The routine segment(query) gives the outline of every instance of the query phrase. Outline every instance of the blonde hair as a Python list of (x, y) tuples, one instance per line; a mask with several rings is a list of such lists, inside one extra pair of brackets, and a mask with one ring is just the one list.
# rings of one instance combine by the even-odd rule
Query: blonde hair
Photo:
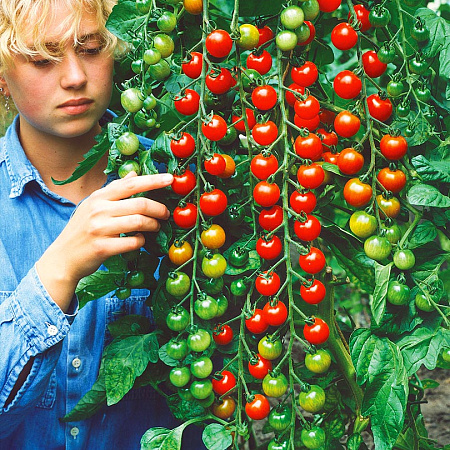
[[(62, 5), (67, 7), (68, 13), (64, 21), (60, 25), (64, 33), (59, 44), (63, 47), (64, 43), (73, 39), (75, 45), (79, 45), (78, 37), (81, 19), (84, 12), (91, 11), (96, 15), (102, 40), (106, 51), (114, 51), (118, 40), (104, 27), (107, 19), (117, 1), (113, 0), (0, 0), (0, 74), (13, 65), (13, 56), (19, 54), (31, 59), (39, 55), (54, 62), (60, 59), (53, 49), (48, 49), (45, 44), (46, 32), (56, 6)], [(33, 41), (32, 48), (25, 41)]]

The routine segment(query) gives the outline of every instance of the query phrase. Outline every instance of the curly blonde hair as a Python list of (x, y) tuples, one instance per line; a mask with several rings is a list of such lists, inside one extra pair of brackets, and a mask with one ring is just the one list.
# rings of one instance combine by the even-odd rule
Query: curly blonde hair
[[(104, 44), (104, 50), (109, 51), (114, 50), (117, 44), (117, 40), (105, 27), (106, 21), (114, 6), (118, 2), (115, 0), (0, 0), (0, 74), (13, 64), (14, 55), (19, 54), (29, 58), (41, 56), (52, 61), (58, 61), (58, 54), (52, 49), (48, 49), (45, 42), (46, 32), (56, 6), (66, 6), (68, 13), (60, 27), (64, 32), (60, 44), (62, 48), (68, 40), (73, 40), (75, 45), (79, 45), (78, 32), (83, 13), (92, 12), (96, 15), (100, 33)], [(29, 41), (33, 43), (31, 47)]]

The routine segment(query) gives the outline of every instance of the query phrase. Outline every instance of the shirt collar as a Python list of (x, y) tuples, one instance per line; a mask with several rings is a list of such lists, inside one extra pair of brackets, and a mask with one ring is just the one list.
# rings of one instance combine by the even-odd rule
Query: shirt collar
[(23, 192), (25, 185), (31, 181), (36, 181), (40, 184), (43, 184), (41, 177), (36, 169), (27, 158), (19, 139), (18, 133), (19, 123), (19, 115), (17, 115), (3, 137), (0, 142), (0, 161), (5, 160), (6, 166), (11, 183), (10, 198), (14, 198), (20, 196)]

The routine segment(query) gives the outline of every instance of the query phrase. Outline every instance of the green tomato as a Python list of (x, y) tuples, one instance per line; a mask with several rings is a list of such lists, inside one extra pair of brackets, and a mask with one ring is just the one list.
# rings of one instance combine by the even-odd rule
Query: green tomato
[(289, 440), (285, 440), (279, 441), (278, 438), (275, 438), (271, 440), (268, 445), (267, 450), (288, 450), (289, 446)]
[(201, 379), (206, 378), (210, 375), (213, 369), (213, 364), (210, 358), (205, 356), (202, 356), (192, 362), (190, 368), (190, 372), (196, 377)]
[(152, 4), (152, 0), (136, 0), (136, 7), (138, 11), (142, 14), (147, 14), (150, 10)]
[(387, 44), (385, 44), (378, 50), (377, 55), (380, 62), (386, 64), (393, 63), (396, 59), (397, 56), (395, 48), (391, 45)]
[(402, 232), (400, 228), (397, 224), (393, 224), (392, 226), (388, 227), (383, 227), (384, 233), (384, 235), (388, 241), (392, 244), (396, 244), (400, 240), (402, 236)]
[(178, 394), (182, 400), (192, 402), (194, 399), (193, 395), (192, 395), (189, 387), (178, 388)]
[(185, 367), (176, 367), (172, 368), (169, 374), (169, 378), (171, 383), (176, 387), (183, 387), (189, 382), (191, 377), (191, 373), (188, 367), (184, 366)]
[(130, 287), (135, 288), (140, 286), (144, 283), (145, 279), (145, 275), (143, 271), (139, 270), (134, 270), (136, 271), (133, 271), (128, 274), (126, 282), (128, 287)]
[(282, 25), (289, 30), (293, 30), (297, 28), (304, 23), (304, 13), (303, 9), (298, 6), (294, 5), (286, 8), (281, 12), (280, 20)]
[(188, 312), (184, 307), (178, 306), (173, 309), (167, 314), (166, 319), (166, 324), (169, 329), (173, 331), (182, 331), (186, 328), (189, 323), (190, 317)]
[(168, 293), (176, 297), (181, 297), (185, 296), (188, 292), (190, 288), (190, 284), (191, 284), (189, 276), (183, 272), (179, 271), (174, 273), (167, 278), (165, 286)]
[(140, 110), (143, 106), (144, 97), (139, 89), (135, 88), (129, 88), (122, 92), (121, 97), (121, 105), (127, 112), (134, 113)]
[(165, 33), (168, 33), (174, 30), (177, 24), (177, 16), (173, 13), (168, 11), (164, 11), (162, 15), (158, 18), (157, 22), (157, 26), (159, 30)]
[(308, 353), (305, 358), (305, 365), (310, 371), (314, 373), (321, 374), (327, 372), (331, 364), (331, 357), (327, 350), (323, 349), (319, 349), (313, 354)]
[(307, 1), (302, 1), (301, 9), (303, 10), (304, 14), (304, 20), (311, 21), (315, 19), (318, 15), (320, 11), (319, 4), (320, 3), (316, 0), (305, 0)]
[(115, 144), (117, 148), (122, 155), (130, 156), (134, 154), (139, 148), (139, 140), (136, 134), (128, 131), (119, 136), (115, 141)]
[(204, 275), (210, 278), (218, 278), (223, 276), (226, 270), (227, 264), (226, 260), (223, 255), (217, 253), (210, 256), (208, 255), (203, 258), (202, 263), (202, 271)]
[(308, 391), (300, 393), (298, 398), (299, 404), (305, 411), (310, 412), (314, 414), (319, 412), (323, 409), (325, 402), (326, 397), (325, 392), (320, 386), (316, 385), (311, 385)]
[(291, 422), (292, 416), (292, 411), (290, 407), (286, 406), (276, 407), (272, 409), (270, 413), (268, 418), (270, 426), (276, 431), (282, 431), (289, 427)]
[(157, 102), (156, 98), (152, 95), (150, 95), (145, 98), (143, 106), (148, 111), (152, 110), (156, 107), (157, 103)]
[(127, 287), (121, 287), (117, 289), (116, 289), (115, 293), (116, 297), (120, 300), (125, 300), (131, 296), (131, 289)]
[(207, 330), (199, 329), (190, 333), (187, 338), (187, 344), (190, 350), (196, 352), (202, 352), (210, 346), (211, 342), (211, 337)]
[(404, 101), (404, 102), (399, 103), (396, 108), (396, 110), (397, 116), (403, 118), (408, 116), (411, 110), (411, 109), (410, 105), (408, 101)]
[(217, 315), (218, 308), (218, 304), (216, 300), (212, 297), (208, 295), (200, 295), (197, 299), (194, 304), (194, 311), (201, 319), (205, 320), (209, 320), (213, 318)]
[(195, 380), (191, 383), (190, 387), (190, 391), (193, 397), (196, 399), (202, 400), (208, 398), (212, 392), (212, 384), (211, 380), (207, 379), (202, 379), (204, 380)]
[(275, 339), (270, 335), (262, 337), (258, 344), (258, 353), (264, 358), (268, 360), (273, 360), (277, 358), (281, 355), (283, 348), (282, 342), (279, 338)]
[(311, 31), (308, 25), (304, 23), (303, 23), (293, 32), (295, 32), (298, 42), (298, 43), (302, 43), (306, 41), (310, 38), (311, 32)]
[(224, 315), (228, 308), (228, 301), (227, 297), (223, 294), (222, 294), (217, 298), (218, 310), (216, 316), (216, 317), (220, 317)]
[(375, 232), (377, 228), (377, 224), (375, 216), (369, 214), (364, 211), (355, 211), (351, 216), (349, 221), (349, 225), (352, 232), (357, 236), (361, 238), (367, 238), (371, 236)]
[(407, 250), (397, 250), (394, 254), (393, 258), (394, 264), (398, 269), (403, 270), (409, 270), (414, 267), (415, 263), (415, 258), (414, 254), (411, 250), (405, 249)]
[(145, 50), (143, 57), (144, 62), (148, 65), (151, 66), (159, 62), (162, 58), (161, 54), (157, 49), (153, 48), (148, 48), (150, 49)]
[(242, 267), (246, 265), (248, 263), (249, 259), (249, 250), (245, 248), (242, 248), (238, 246), (238, 247), (234, 248), (232, 252), (230, 253), (229, 258), (229, 262), (232, 266), (237, 267)]
[(387, 85), (387, 93), (392, 97), (397, 97), (401, 95), (404, 91), (405, 87), (403, 82), (399, 81), (391, 80)]
[(138, 162), (134, 160), (128, 160), (123, 163), (118, 169), (118, 174), (120, 178), (124, 178), (127, 175), (132, 172), (134, 172), (138, 175), (142, 174), (141, 173), (141, 170), (140, 166)]
[(276, 44), (278, 48), (282, 51), (289, 51), (293, 50), (296, 46), (298, 40), (296, 35), (293, 31), (285, 30), (280, 32), (276, 35)]
[(415, 90), (415, 93), (419, 101), (426, 103), (431, 99), (431, 93), (430, 89), (424, 86), (421, 86)]
[(214, 392), (211, 392), (208, 397), (207, 397), (204, 399), (197, 399), (197, 401), (201, 406), (205, 408), (205, 409), (210, 407), (214, 402), (215, 400), (215, 396)]
[(435, 308), (433, 304), (429, 301), (426, 295), (420, 292), (418, 292), (415, 297), (415, 304), (418, 309), (425, 312), (431, 312), (435, 310)]
[(237, 297), (241, 297), (247, 294), (248, 291), (250, 287), (249, 284), (244, 281), (244, 279), (236, 279), (238, 280), (233, 280), (230, 286), (230, 291), (233, 296)]
[(450, 348), (446, 348), (448, 349), (444, 349), (442, 353), (442, 357), (445, 362), (449, 362), (450, 364)]
[[(252, 92), (254, 88), (258, 86), (258, 84), (263, 82), (263, 78), (261, 74), (257, 71), (254, 69), (245, 69), (242, 73), (241, 77), (242, 81), (242, 85), (245, 92)], [(230, 129), (234, 129), (236, 131), (235, 127), (230, 127)], [(221, 142), (220, 140), (219, 143)]]
[(220, 293), (222, 290), (224, 285), (224, 281), (223, 277), (218, 277), (220, 278), (198, 279), (198, 280), (200, 288), (206, 293), (211, 295)]
[(369, 20), (372, 26), (376, 28), (380, 27), (384, 27), (389, 24), (389, 23), (391, 19), (391, 15), (388, 9), (382, 6), (380, 7), (376, 7), (370, 11), (369, 16)]
[(186, 339), (178, 340), (173, 338), (166, 344), (166, 352), (169, 357), (176, 360), (180, 360), (184, 359), (187, 355), (189, 351)]
[(287, 390), (288, 386), (288, 382), (284, 374), (281, 373), (277, 375), (273, 376), (269, 372), (264, 378), (262, 384), (262, 388), (266, 396), (271, 397), (278, 398), (284, 395)]
[(325, 445), (326, 437), (324, 430), (319, 427), (315, 426), (310, 429), (303, 428), (301, 432), (301, 440), (303, 444), (309, 449), (314, 450), (320, 449), (321, 447)]
[(162, 81), (166, 79), (170, 76), (171, 72), (170, 67), (167, 61), (163, 59), (162, 58), (159, 62), (152, 65), (148, 68), (148, 72), (152, 78), (158, 81)]
[(406, 285), (399, 282), (395, 280), (393, 280), (388, 283), (388, 288), (386, 297), (389, 303), (398, 306), (407, 304), (409, 300), (410, 296), (410, 288)]
[(166, 58), (173, 54), (174, 48), (174, 42), (170, 36), (166, 34), (160, 33), (155, 36), (153, 40), (153, 45), (160, 53), (162, 57), (162, 58)]
[(364, 250), (367, 256), (372, 259), (379, 261), (383, 260), (388, 257), (391, 252), (392, 248), (391, 244), (386, 237), (374, 235), (366, 239), (364, 243)]

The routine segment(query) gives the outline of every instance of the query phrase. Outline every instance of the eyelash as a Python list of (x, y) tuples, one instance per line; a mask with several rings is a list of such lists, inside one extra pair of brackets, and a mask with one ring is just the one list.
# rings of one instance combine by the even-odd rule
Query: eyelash
[[(95, 56), (99, 54), (103, 51), (104, 47), (104, 45), (100, 45), (100, 46), (92, 48), (85, 48), (81, 47), (80, 49), (77, 53), (82, 55), (91, 56)], [(34, 66), (38, 68), (42, 68), (47, 67), (50, 63), (51, 65), (52, 61), (48, 59), (43, 59), (41, 60), (35, 60), (31, 61)]]

